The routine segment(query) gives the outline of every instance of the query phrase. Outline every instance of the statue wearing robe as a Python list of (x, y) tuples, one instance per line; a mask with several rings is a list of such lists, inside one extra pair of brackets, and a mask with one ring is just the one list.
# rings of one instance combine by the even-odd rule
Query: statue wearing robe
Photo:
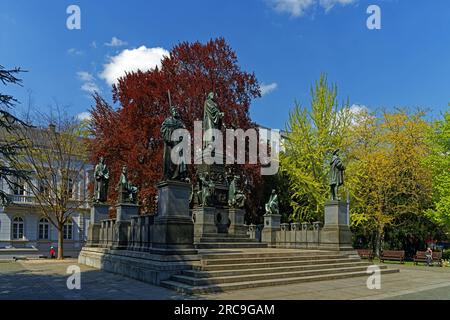
[(185, 128), (184, 124), (181, 120), (178, 112), (176, 108), (172, 106), (170, 109), (172, 115), (165, 119), (161, 126), (161, 134), (164, 142), (163, 165), (164, 180), (182, 180), (186, 177), (187, 173), (187, 168), (182, 151), (180, 151), (181, 163), (179, 164), (174, 164), (171, 158), (171, 154), (172, 150), (179, 142), (173, 141), (171, 140), (172, 134), (175, 130)]
[(229, 187), (228, 198), (228, 205), (233, 208), (243, 208), (245, 204), (246, 197), (243, 192), (239, 188), (238, 184), (239, 184), (240, 177), (238, 176), (234, 176), (231, 182)]
[(333, 152), (333, 156), (331, 161), (330, 164), (330, 181), (331, 199), (334, 200), (339, 200), (338, 195), (338, 188), (344, 184), (344, 177), (343, 172), (344, 174), (345, 167), (342, 162), (338, 155), (339, 149), (338, 149)]
[(266, 214), (279, 214), (278, 196), (277, 195), (275, 190), (272, 190), (272, 192), (268, 202), (265, 206), (266, 212)]
[(103, 157), (99, 157), (99, 163), (95, 167), (94, 173), (95, 177), (94, 194), (94, 202), (99, 203), (103, 203), (107, 201), (107, 195), (109, 180), (109, 171), (106, 165)]
[(128, 179), (127, 175), (128, 171), (126, 166), (123, 166), (122, 170), (116, 190), (118, 191), (118, 202), (121, 203), (137, 203), (137, 198), (138, 188), (131, 183)]
[(224, 113), (220, 111), (214, 99), (215, 95), (213, 92), (210, 92), (204, 104), (203, 130), (204, 134), (203, 139), (203, 147), (204, 149), (213, 143), (214, 139), (214, 135), (211, 129), (216, 129), (220, 130), (222, 125), (222, 121)]

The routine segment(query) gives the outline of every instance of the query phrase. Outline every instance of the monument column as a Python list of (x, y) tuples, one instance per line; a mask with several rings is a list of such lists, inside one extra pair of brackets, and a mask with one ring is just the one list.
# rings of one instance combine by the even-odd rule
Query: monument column
[(100, 237), (101, 221), (108, 219), (109, 204), (95, 203), (91, 206), (90, 217), (90, 223), (88, 229), (88, 240), (86, 244), (89, 247), (96, 247), (100, 246)]
[(344, 251), (353, 250), (352, 243), (352, 234), (349, 227), (347, 215), (347, 203), (339, 200), (330, 200), (325, 203), (325, 222), (321, 234), (320, 244), (321, 248), (326, 249)]
[(192, 187), (190, 183), (169, 180), (161, 182), (157, 185), (158, 191), (158, 203), (157, 216), (155, 217), (152, 232), (152, 245), (151, 252), (156, 254), (169, 255), (185, 255), (198, 254), (194, 247), (194, 225), (189, 212), (189, 200)]
[(262, 231), (262, 242), (266, 242), (270, 246), (275, 246), (276, 244), (276, 238), (277, 232), (281, 230), (280, 227), (281, 215), (279, 214), (265, 214), (264, 217), (264, 227)]

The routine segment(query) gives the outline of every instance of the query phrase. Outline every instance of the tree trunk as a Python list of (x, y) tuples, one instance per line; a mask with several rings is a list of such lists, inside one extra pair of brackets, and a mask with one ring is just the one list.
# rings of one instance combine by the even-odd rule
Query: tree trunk
[(64, 259), (63, 240), (63, 224), (59, 224), (58, 231), (58, 247), (57, 258), (58, 260), (62, 260)]
[(380, 242), (381, 237), (379, 229), (377, 227), (375, 238), (375, 253), (376, 257), (380, 258), (381, 248), (381, 240)]

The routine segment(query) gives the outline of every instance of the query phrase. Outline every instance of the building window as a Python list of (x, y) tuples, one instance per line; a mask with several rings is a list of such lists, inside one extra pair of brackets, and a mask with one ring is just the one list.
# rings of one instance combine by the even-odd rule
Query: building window
[(74, 184), (73, 179), (70, 179), (69, 177), (68, 182), (68, 195), (69, 199), (73, 199), (74, 194), (73, 190), (74, 192)]
[(66, 222), (63, 227), (63, 236), (64, 240), (72, 240), (73, 236), (73, 224), (72, 220), (70, 220)]
[(12, 229), (12, 238), (16, 240), (25, 238), (24, 237), (24, 223), (23, 218), (19, 217), (15, 217), (13, 220)]
[(14, 195), (18, 195), (22, 196), (25, 195), (25, 184), (23, 180), (19, 179), (17, 179), (13, 185), (12, 187), (13, 191), (12, 189)]
[(38, 233), (40, 241), (41, 240), (45, 240), (49, 239), (49, 223), (48, 219), (44, 218), (43, 218), (39, 220), (39, 228)]

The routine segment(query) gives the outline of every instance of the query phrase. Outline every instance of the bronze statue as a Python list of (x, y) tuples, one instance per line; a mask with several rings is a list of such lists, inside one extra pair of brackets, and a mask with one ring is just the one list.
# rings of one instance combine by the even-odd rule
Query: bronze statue
[(197, 195), (198, 203), (203, 206), (208, 206), (213, 204), (214, 194), (215, 188), (215, 184), (210, 178), (208, 173), (204, 173), (204, 174), (199, 176), (199, 185), (200, 189), (197, 193)]
[(279, 210), (278, 197), (275, 189), (273, 189), (270, 197), (268, 203), (265, 204), (266, 215), (267, 214), (279, 214)]
[(136, 204), (137, 202), (137, 198), (138, 188), (135, 186), (130, 182), (129, 183), (127, 175), (128, 173), (127, 166), (123, 166), (122, 170), (116, 190), (118, 191), (118, 202), (121, 203), (132, 203)]
[(339, 149), (338, 149), (333, 152), (333, 154), (332, 159), (330, 163), (331, 168), (330, 169), (330, 181), (331, 199), (334, 200), (340, 200), (338, 196), (338, 188), (344, 184), (344, 178), (343, 173), (345, 169), (345, 167), (342, 162), (338, 155)]
[(245, 204), (246, 197), (243, 192), (239, 187), (240, 176), (234, 175), (232, 179), (229, 187), (228, 198), (228, 203), (229, 207), (234, 208), (242, 208), (246, 205)]
[[(187, 170), (186, 161), (183, 161), (179, 164), (174, 164), (171, 158), (171, 154), (172, 150), (178, 143), (171, 140), (172, 133), (178, 129), (184, 129), (185, 127), (184, 123), (181, 121), (180, 116), (176, 107), (172, 106), (170, 108), (171, 115), (164, 120), (161, 127), (161, 132), (163, 139), (164, 143), (163, 164), (163, 171), (165, 180), (184, 180), (187, 174)], [(180, 151), (180, 156), (182, 160), (183, 158), (182, 151)], [(182, 138), (180, 138), (181, 143)]]
[(208, 95), (204, 105), (203, 130), (204, 134), (203, 141), (203, 147), (204, 149), (211, 145), (214, 140), (213, 137), (213, 132), (209, 129), (221, 129), (222, 125), (222, 120), (224, 116), (224, 113), (220, 111), (214, 99), (216, 96), (214, 92), (210, 92)]
[(107, 201), (107, 197), (109, 181), (110, 176), (109, 175), (109, 171), (105, 163), (105, 159), (102, 155), (99, 159), (99, 163), (95, 167), (94, 174), (95, 178), (94, 191), (94, 203), (104, 203)]

